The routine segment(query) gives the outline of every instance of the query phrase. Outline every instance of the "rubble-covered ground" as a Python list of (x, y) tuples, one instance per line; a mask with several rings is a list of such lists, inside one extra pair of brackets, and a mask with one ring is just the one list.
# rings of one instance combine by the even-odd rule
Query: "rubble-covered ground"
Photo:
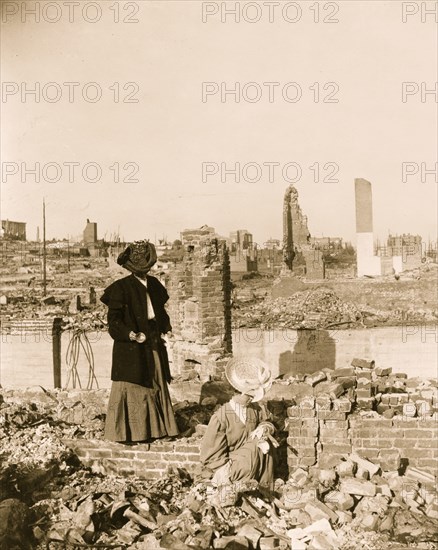
[(258, 327), (263, 329), (274, 328), (329, 328), (343, 324), (350, 326), (362, 324), (364, 315), (353, 303), (343, 302), (332, 290), (325, 288), (318, 288), (313, 290), (296, 292), (292, 296), (285, 298), (280, 297), (275, 299), (267, 298), (245, 307), (235, 307), (233, 319), (236, 326), (249, 328)]
[(4, 324), (12, 320), (31, 319), (52, 319), (56, 316), (64, 317), (86, 329), (91, 330), (101, 327), (106, 318), (106, 309), (100, 301), (101, 291), (116, 278), (124, 274), (120, 266), (114, 267), (103, 258), (72, 258), (69, 272), (67, 271), (66, 260), (50, 258), (48, 262), (47, 291), (44, 297), (42, 279), (39, 266), (17, 267), (17, 265), (0, 266), (0, 317)]
[[(50, 404), (37, 404), (25, 400), (9, 399), (4, 390), (5, 399), (0, 395), (0, 438), (2, 442), (0, 469), (0, 549), (45, 548), (82, 548), (88, 545), (104, 548), (128, 548), (139, 549), (170, 548), (174, 550), (219, 548), (238, 549), (350, 549), (360, 547), (365, 549), (437, 548), (437, 505), (436, 480), (429, 474), (410, 468), (402, 476), (397, 472), (381, 473), (373, 463), (353, 455), (321, 467), (299, 468), (287, 476), (277, 477), (273, 492), (252, 486), (240, 487), (237, 500), (230, 505), (229, 493), (217, 490), (181, 469), (170, 470), (167, 476), (155, 481), (96, 473), (82, 466), (73, 452), (62, 443), (65, 438), (102, 438), (103, 416), (97, 416), (81, 426), (59, 420)], [(192, 404), (176, 407), (180, 429), (187, 428), (186, 433), (192, 433), (194, 424), (205, 424), (215, 408), (211, 398), (205, 406)], [(191, 437), (199, 437), (203, 429), (197, 429)]]
[(243, 279), (235, 282), (233, 306), (233, 323), (235, 327), (290, 328), (325, 329), (333, 327), (346, 328), (381, 326), (394, 326), (405, 322), (416, 323), (436, 323), (438, 319), (438, 305), (436, 292), (438, 276), (438, 265), (430, 263), (411, 271), (402, 273), (397, 280), (392, 276), (370, 278), (335, 280), (328, 280), (316, 282), (303, 282), (297, 279), (296, 290), (292, 289), (281, 296), (275, 297), (273, 290), (280, 280), (261, 276)]
[[(235, 277), (233, 296), (233, 323), (234, 327), (305, 328), (316, 328), (325, 329), (334, 326), (340, 329), (345, 328), (398, 325), (405, 322), (416, 323), (435, 323), (438, 319), (438, 306), (436, 292), (438, 273), (438, 264), (429, 262), (416, 269), (393, 276), (353, 279), (330, 279), (315, 282), (298, 280), (298, 289), (273, 299), (273, 290), (280, 279), (264, 275)], [(15, 273), (10, 269), (4, 274), (0, 271), (0, 294), (7, 303), (0, 302), (0, 317), (5, 326), (10, 320), (51, 318), (58, 316), (65, 318), (69, 328), (79, 327), (88, 330), (98, 329), (105, 325), (106, 311), (99, 300), (102, 290), (116, 278), (123, 275), (123, 270), (118, 270), (101, 258), (72, 259), (71, 270), (67, 273), (65, 259), (50, 260), (51, 271), (48, 281), (47, 296), (43, 297), (41, 277), (36, 268), (26, 268), (36, 273)], [(90, 303), (90, 290), (92, 286), (96, 295), (96, 303)], [(78, 311), (77, 296), (81, 297)]]
[[(438, 548), (436, 479), (413, 468), (403, 473), (375, 471), (373, 464), (353, 456), (318, 468), (298, 469), (289, 476), (278, 469), (274, 492), (249, 487), (232, 506), (224, 506), (223, 495), (182, 470), (171, 471), (166, 477), (156, 481), (102, 475), (82, 466), (73, 452), (62, 443), (65, 438), (102, 438), (103, 414), (79, 425), (60, 420), (51, 407), (26, 401), (14, 402), (0, 395), (0, 550), (31, 548), (84, 548), (87, 544), (101, 547), (150, 549), (159, 548), (185, 549), (232, 548), (353, 549)], [(236, 326), (280, 328), (343, 328), (400, 324), (404, 322), (437, 322), (436, 290), (437, 264), (428, 264), (418, 269), (395, 277), (315, 282), (289, 295), (272, 299), (271, 292), (274, 280), (262, 277), (236, 282), (233, 303), (233, 321)], [(53, 263), (49, 277), (48, 296), (43, 298), (40, 278), (37, 271), (15, 275), (2, 282), (2, 291), (7, 303), (1, 305), (1, 319), (53, 318), (56, 314), (64, 317), (68, 327), (90, 330), (105, 322), (105, 313), (98, 300), (100, 291), (114, 279), (114, 274), (101, 260), (87, 259), (67, 273), (61, 261)], [(180, 427), (187, 437), (200, 437), (201, 429), (192, 434), (194, 424), (206, 424), (215, 407), (188, 404), (178, 408)], [(97, 306), (89, 303), (89, 290), (92, 285), (97, 292)], [(83, 298), (79, 308), (75, 298), (78, 293)]]

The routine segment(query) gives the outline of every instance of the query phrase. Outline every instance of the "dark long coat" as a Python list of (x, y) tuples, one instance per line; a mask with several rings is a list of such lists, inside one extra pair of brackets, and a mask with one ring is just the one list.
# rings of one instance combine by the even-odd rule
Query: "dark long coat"
[[(160, 335), (171, 331), (170, 319), (164, 307), (169, 297), (165, 288), (158, 279), (152, 276), (147, 276), (147, 289), (154, 309), (156, 322), (156, 330), (152, 329), (147, 317), (147, 300), (146, 287), (132, 274), (116, 281), (106, 288), (101, 300), (108, 308), (108, 321), (109, 333), (114, 340), (112, 360), (111, 380), (116, 381), (124, 381), (152, 388), (155, 365), (152, 348), (158, 351), (165, 379), (169, 383), (171, 378), (167, 353), (165, 343)], [(143, 332), (147, 338), (145, 343), (140, 344), (129, 339), (130, 331), (137, 332)]]

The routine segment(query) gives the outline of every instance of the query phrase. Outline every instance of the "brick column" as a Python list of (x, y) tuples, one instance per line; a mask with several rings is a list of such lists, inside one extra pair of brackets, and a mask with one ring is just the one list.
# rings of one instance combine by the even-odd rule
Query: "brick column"
[(175, 338), (172, 344), (173, 372), (187, 379), (198, 378), (203, 382), (211, 377), (221, 377), (227, 354), (231, 353), (232, 348), (231, 331), (231, 284), (228, 252), (224, 243), (219, 242), (210, 228), (204, 228), (196, 230), (187, 230), (182, 233), (182, 241), (185, 248), (185, 253), (182, 261), (175, 264), (168, 274), (167, 286), (170, 296), (169, 310)]

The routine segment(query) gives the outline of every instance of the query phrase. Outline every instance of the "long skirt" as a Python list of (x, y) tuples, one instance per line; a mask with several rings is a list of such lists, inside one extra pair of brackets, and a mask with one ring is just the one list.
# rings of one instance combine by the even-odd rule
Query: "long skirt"
[(265, 455), (258, 447), (258, 439), (248, 440), (239, 448), (228, 452), (228, 461), (213, 472), (212, 478), (212, 471), (207, 467), (199, 468), (197, 474), (198, 480), (203, 480), (212, 479), (213, 483), (219, 486), (232, 483), (238, 487), (252, 481), (257, 481), (259, 485), (273, 491), (274, 483), (274, 471), (273, 450), (271, 449)]
[(272, 490), (274, 481), (273, 470), (273, 460), (272, 451), (265, 454), (257, 447), (258, 440), (249, 440), (238, 449), (229, 453), (229, 457), (231, 461), (230, 472), (230, 481), (234, 482), (256, 480), (263, 486)]
[(153, 349), (153, 354), (155, 365), (153, 388), (148, 388), (132, 383), (113, 380), (111, 389), (106, 420), (104, 438), (108, 440), (119, 442), (139, 442), (167, 436), (175, 436), (179, 434), (174, 414), (167, 384), (164, 378), (158, 353)]

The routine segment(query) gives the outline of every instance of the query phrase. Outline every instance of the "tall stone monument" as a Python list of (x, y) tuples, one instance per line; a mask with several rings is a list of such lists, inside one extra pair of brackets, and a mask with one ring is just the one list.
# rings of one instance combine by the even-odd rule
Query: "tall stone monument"
[(357, 276), (377, 276), (381, 274), (381, 265), (380, 258), (374, 254), (373, 225), (372, 198), (372, 187), (370, 182), (362, 178), (355, 178), (356, 230), (357, 260)]

